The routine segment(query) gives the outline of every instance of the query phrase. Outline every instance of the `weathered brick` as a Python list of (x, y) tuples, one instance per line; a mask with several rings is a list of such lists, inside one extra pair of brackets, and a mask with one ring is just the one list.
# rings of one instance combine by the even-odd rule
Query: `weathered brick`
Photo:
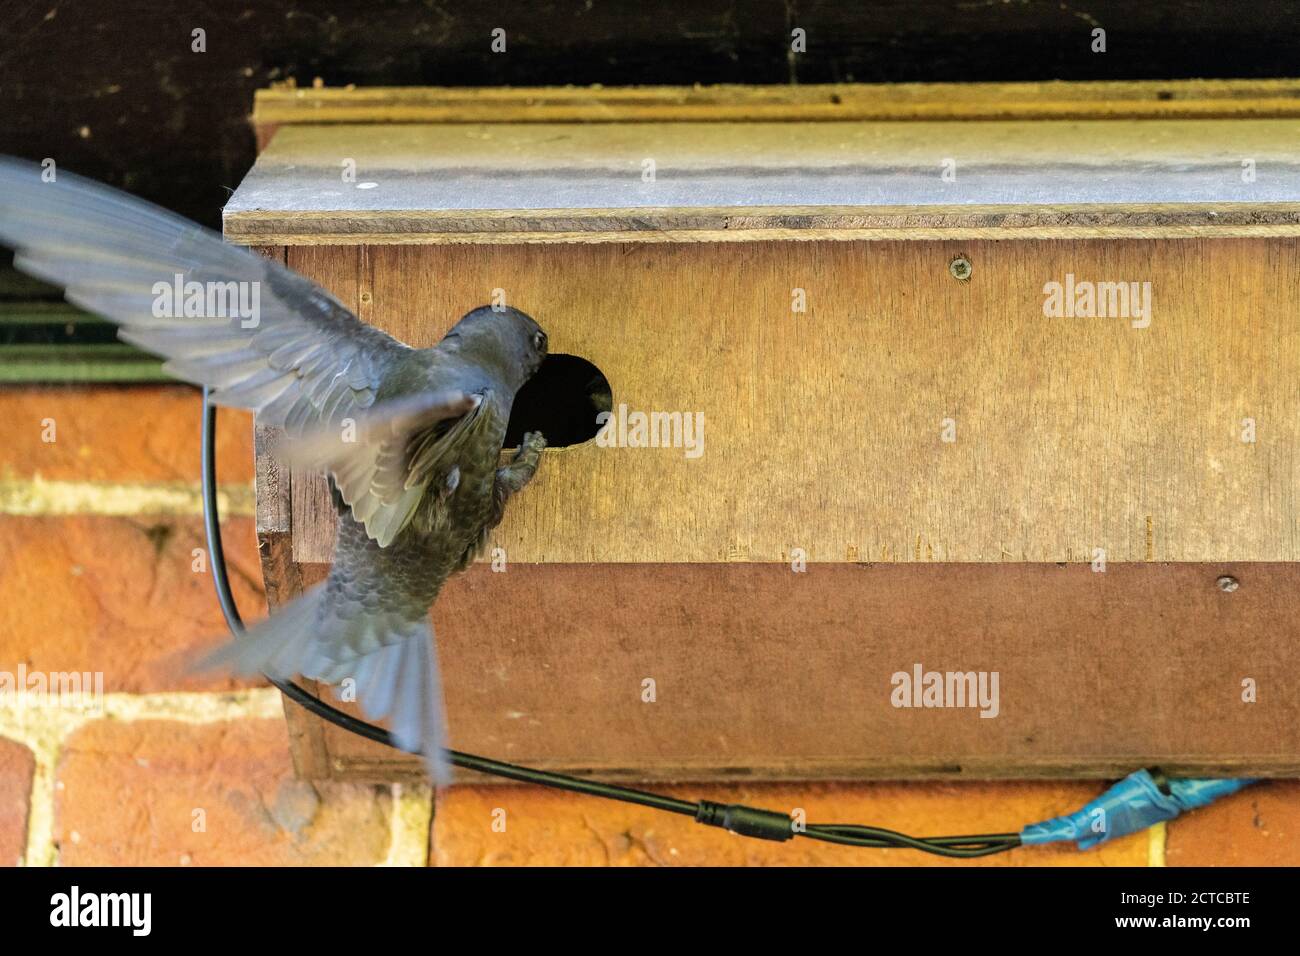
[(24, 745), (0, 737), (0, 866), (16, 866), (22, 858), (26, 844), (30, 797), (35, 764), (33, 755)]
[[(800, 838), (781, 844), (740, 837), (715, 828), (705, 828), (688, 817), (540, 788), (508, 786), (460, 786), (440, 791), (434, 821), (431, 861), (436, 865), (836, 865), (865, 866), (966, 865), (1147, 865), (1149, 840), (1146, 834), (1127, 837), (1097, 851), (1081, 852), (1069, 846), (1026, 848), (974, 861), (953, 861), (906, 850), (872, 850), (836, 846)], [(787, 811), (802, 806), (810, 823), (865, 823), (917, 835), (957, 834), (1013, 831), (1025, 824), (1078, 808), (1097, 793), (1099, 787), (1085, 783), (883, 784), (786, 784), (657, 788), (687, 800), (707, 799)], [(505, 810), (505, 832), (493, 832), (494, 809)]]
[(1166, 864), (1172, 866), (1300, 866), (1300, 781), (1272, 781), (1259, 784), (1169, 822), (1166, 849)]
[[(29, 478), (38, 474), (46, 480), (114, 482), (197, 481), (200, 473), (200, 397), (195, 390), (178, 386), (102, 387), (43, 387), (0, 389), (0, 448), (4, 449), (0, 479)], [(251, 414), (223, 408), (218, 417), (218, 482), (247, 484), (253, 477)], [(46, 443), (42, 437), (45, 419), (54, 419), (56, 441)]]
[(390, 841), (391, 794), (387, 787), (334, 783), (310, 784), (293, 777), (284, 721), (251, 719), (201, 725), (159, 721), (98, 721), (87, 725), (69, 737), (58, 771), (55, 832), (62, 865), (372, 865), (385, 859)]
[[(227, 630), (214, 595), (210, 573), (193, 571), (193, 549), (204, 547), (201, 518), (28, 517), (0, 516), (0, 669), (12, 671), (21, 661), (30, 670), (53, 672), (103, 672), (105, 691), (145, 692), (176, 689), (226, 689), (238, 685), (227, 677), (189, 674), (186, 666), (197, 652), (224, 642)], [(253, 519), (230, 519), (223, 534), (235, 597), (247, 619), (254, 620), (266, 613)]]

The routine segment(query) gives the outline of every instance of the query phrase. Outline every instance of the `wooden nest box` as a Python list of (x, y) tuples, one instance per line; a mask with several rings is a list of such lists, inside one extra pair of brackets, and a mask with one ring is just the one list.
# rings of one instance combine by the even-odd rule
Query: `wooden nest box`
[[(224, 213), (227, 239), (261, 249), (322, 284), (363, 319), (416, 346), (432, 346), (463, 312), (498, 300), (535, 316), (561, 356), (515, 408), (515, 431), (539, 426), (552, 437), (535, 482), (512, 502), (486, 561), (449, 583), (433, 612), (455, 748), (542, 768), (626, 779), (1117, 776), (1154, 764), (1175, 775), (1300, 774), (1300, 122), (1300, 83), (1240, 82), (603, 90), (271, 90), (258, 98), (256, 119), (265, 148)], [(273, 606), (326, 574), (334, 523), (323, 478), (284, 473), (259, 453), (258, 532)], [(313, 777), (386, 778), (421, 773), (418, 762), (289, 709), (298, 770)], [(603, 383), (617, 426), (594, 440)], [(636, 415), (660, 441), (638, 448)]]

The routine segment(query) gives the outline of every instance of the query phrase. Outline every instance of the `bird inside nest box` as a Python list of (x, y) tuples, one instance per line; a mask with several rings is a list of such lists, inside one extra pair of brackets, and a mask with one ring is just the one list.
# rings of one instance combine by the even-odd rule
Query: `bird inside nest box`
[[(1300, 486), (1300, 83), (1235, 83), (1141, 84), (962, 87), (962, 96), (925, 88), (277, 91), (258, 97), (264, 151), (224, 211), (227, 240), (259, 248), (327, 288), (360, 317), (414, 346), (431, 346), (469, 309), (505, 305), (531, 314), (549, 335), (550, 357), (514, 404), (507, 446), (532, 429), (549, 437), (535, 480), (513, 502), (479, 563), (450, 581), (434, 609), (453, 747), (548, 769), (630, 779), (1117, 776), (1153, 763), (1176, 775), (1300, 772), (1298, 493)], [(325, 575), (334, 545), (334, 512), (323, 477), (290, 473), (260, 452), (257, 494), (265, 576), (276, 603)], [(297, 765), (304, 775), (385, 778), (421, 772), (419, 763), (292, 710)]]

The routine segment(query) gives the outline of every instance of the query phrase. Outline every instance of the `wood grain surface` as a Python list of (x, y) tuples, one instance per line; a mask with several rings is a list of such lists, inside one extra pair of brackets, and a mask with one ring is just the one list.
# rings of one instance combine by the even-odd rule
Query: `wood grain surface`
[[(433, 613), (443, 665), (453, 747), (522, 764), (620, 779), (1118, 777), (1146, 765), (1177, 775), (1300, 774), (1300, 642), (1296, 642), (1300, 564), (1176, 565), (1113, 564), (1102, 574), (1080, 565), (819, 565), (803, 575), (772, 565), (512, 565), (505, 574), (480, 566), (452, 580)], [(999, 716), (982, 719), (975, 708), (897, 708), (891, 702), (893, 673), (925, 670), (999, 672)], [(421, 773), (418, 761), (329, 726), (315, 727), (329, 753), (329, 775), (382, 778)], [(1215, 583), (1221, 575), (1235, 575), (1240, 588), (1224, 593)], [(1257, 702), (1243, 702), (1243, 679), (1255, 681)], [(655, 702), (641, 699), (646, 679), (654, 680)]]
[[(513, 502), (493, 541), (515, 560), (529, 562), (673, 562), (786, 561), (800, 547), (811, 561), (1091, 561), (1097, 548), (1111, 561), (1275, 561), (1300, 559), (1296, 490), (1300, 485), (1300, 245), (1294, 240), (1136, 242), (841, 243), (587, 246), (290, 247), (288, 263), (334, 291), (363, 317), (415, 346), (432, 345), (462, 312), (489, 302), (495, 287), (547, 328), (552, 351), (582, 355), (607, 374), (616, 407), (704, 414), (703, 453), (690, 459), (683, 448), (608, 448), (589, 443), (546, 451), (534, 483)], [(1131, 318), (1044, 317), (1044, 285), (1081, 280), (1151, 282), (1151, 325), (1135, 329)], [(297, 561), (328, 561), (334, 539), (332, 510), (320, 480), (294, 486), (292, 534)], [(969, 281), (954, 280), (948, 265), (959, 254), (973, 264)], [(795, 287), (806, 291), (807, 313), (790, 312)], [(1255, 442), (1242, 441), (1246, 419), (1254, 421)]]

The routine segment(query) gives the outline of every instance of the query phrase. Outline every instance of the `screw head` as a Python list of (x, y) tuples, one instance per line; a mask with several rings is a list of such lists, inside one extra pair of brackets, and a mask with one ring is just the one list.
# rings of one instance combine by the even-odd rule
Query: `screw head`
[(951, 260), (949, 267), (950, 274), (956, 279), (960, 281), (968, 281), (972, 275), (973, 269), (971, 262), (963, 256), (959, 256)]
[(1217, 587), (1223, 592), (1228, 593), (1235, 592), (1240, 586), (1239, 581), (1234, 577), (1226, 575), (1218, 578), (1216, 582)]

